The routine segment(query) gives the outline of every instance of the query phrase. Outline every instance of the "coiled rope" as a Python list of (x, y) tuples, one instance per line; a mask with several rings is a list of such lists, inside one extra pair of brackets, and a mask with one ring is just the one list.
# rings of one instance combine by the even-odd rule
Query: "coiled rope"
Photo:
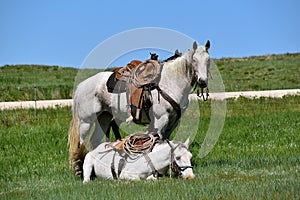
[(147, 134), (143, 132), (138, 133), (132, 134), (125, 138), (123, 149), (127, 154), (143, 154), (147, 153), (151, 151), (155, 143), (156, 139), (152, 134)]

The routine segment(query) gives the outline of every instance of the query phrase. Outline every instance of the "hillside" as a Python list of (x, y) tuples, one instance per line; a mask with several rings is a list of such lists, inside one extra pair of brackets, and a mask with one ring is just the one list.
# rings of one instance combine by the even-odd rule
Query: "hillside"
[(299, 75), (300, 75), (300, 53), (293, 54), (270, 55), (262, 56), (255, 56), (243, 58), (228, 58), (215, 60), (216, 65), (217, 65), (220, 72), (225, 85), (226, 91), (238, 91), (261, 90), (288, 89), (294, 89), (300, 87)]
[[(299, 79), (300, 69), (300, 52), (293, 54), (270, 55), (260, 56), (255, 56), (243, 58), (231, 58), (213, 59), (212, 67), (218, 67), (223, 79), (226, 91), (266, 90), (299, 88), (300, 83)], [(5, 65), (0, 68), (0, 101), (34, 100), (34, 87), (36, 84), (37, 100), (54, 99), (65, 99), (72, 98), (74, 84), (74, 80), (82, 80), (99, 72), (99, 69), (80, 69), (67, 67), (36, 65)]]

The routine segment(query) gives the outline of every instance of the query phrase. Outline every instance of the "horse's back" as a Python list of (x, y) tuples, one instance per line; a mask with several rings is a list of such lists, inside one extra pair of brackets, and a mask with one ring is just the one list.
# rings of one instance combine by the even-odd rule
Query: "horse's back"
[(98, 85), (98, 87), (104, 84), (106, 84), (106, 82), (111, 74), (113, 73), (111, 72), (102, 72), (95, 74), (95, 75), (88, 78), (80, 83), (79, 84), (77, 87), (76, 92), (75, 90), (75, 95), (79, 93), (79, 94), (83, 94), (84, 93), (88, 94), (92, 91), (96, 90)]
[(88, 78), (80, 83), (79, 84), (76, 89), (74, 96), (74, 108), (79, 112), (84, 110), (85, 113), (90, 114), (97, 112), (100, 108), (99, 99), (98, 99), (100, 95), (97, 95), (103, 93), (102, 97), (104, 98), (107, 91), (106, 86), (106, 82), (111, 74), (113, 73), (111, 72), (101, 72), (97, 74)]

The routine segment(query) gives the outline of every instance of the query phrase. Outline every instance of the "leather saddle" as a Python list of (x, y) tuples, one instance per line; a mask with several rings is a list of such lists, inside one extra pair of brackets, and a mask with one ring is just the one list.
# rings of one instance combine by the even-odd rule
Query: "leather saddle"
[(132, 72), (132, 70), (140, 64), (143, 62), (138, 60), (137, 60), (133, 60), (124, 67), (119, 67), (112, 70), (113, 73), (109, 78), (106, 84), (109, 93), (121, 93), (126, 92), (127, 84), (128, 83), (129, 83)]
[(113, 74), (109, 78), (106, 84), (109, 92), (119, 94), (125, 92), (127, 97), (127, 102), (130, 107), (129, 112), (132, 117), (131, 121), (132, 120), (137, 123), (144, 123), (141, 121), (142, 115), (141, 111), (144, 110), (148, 119), (146, 123), (150, 120), (149, 113), (150, 108), (152, 105), (151, 94), (151, 90), (157, 86), (159, 82), (161, 76), (162, 64), (156, 60), (149, 59), (144, 62), (134, 60), (129, 63), (124, 67), (115, 69)]

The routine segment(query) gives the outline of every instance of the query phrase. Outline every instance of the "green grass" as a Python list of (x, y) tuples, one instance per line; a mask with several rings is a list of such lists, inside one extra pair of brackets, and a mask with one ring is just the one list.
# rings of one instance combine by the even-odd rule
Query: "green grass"
[(273, 55), (263, 56), (255, 56), (241, 59), (231, 58), (215, 60), (215, 62), (222, 76), (226, 90), (227, 91), (235, 91), (258, 90), (290, 89), (299, 88), (299, 81), (298, 76), (300, 73), (300, 53), (294, 54)]
[(0, 67), (0, 101), (9, 101), (30, 100), (34, 100), (35, 90), (34, 88), (36, 84), (36, 96), (37, 100), (62, 99), (67, 99), (72, 98), (75, 78), (79, 81), (81, 81), (101, 71), (97, 69), (78, 69), (67, 67), (50, 66), (36, 65), (16, 65), (14, 66), (6, 66)]
[[(165, 177), (157, 181), (114, 181), (99, 179), (92, 181), (87, 185), (83, 185), (81, 180), (73, 175), (68, 168), (67, 132), (71, 115), (71, 111), (69, 107), (53, 109), (44, 109), (38, 110), (38, 116), (36, 120), (34, 110), (12, 110), (0, 111), (0, 167), (1, 171), (0, 178), (0, 199), (136, 199), (298, 199), (300, 195), (300, 153), (299, 149), (300, 139), (300, 96), (277, 99), (262, 98), (251, 100), (243, 98), (227, 101), (227, 113), (223, 131), (212, 152), (202, 159), (197, 156), (210, 120), (210, 102), (200, 102), (201, 116), (199, 130), (190, 148), (193, 154), (194, 173), (197, 177), (193, 180), (172, 179)], [(193, 118), (188, 123), (193, 126)]]
[[(61, 99), (72, 98), (74, 86), (74, 81), (78, 82), (101, 71), (97, 69), (79, 69), (54, 66), (27, 65), (0, 66), (0, 101), (34, 100), (34, 86), (36, 83), (37, 91), (37, 100), (52, 99)], [(226, 91), (264, 90), (283, 89), (290, 89), (299, 88), (299, 81), (298, 77), (300, 73), (300, 53), (288, 54), (279, 55), (261, 56), (237, 59), (233, 58), (220, 59), (212, 61), (216, 64), (211, 67), (217, 66), (223, 79)]]

